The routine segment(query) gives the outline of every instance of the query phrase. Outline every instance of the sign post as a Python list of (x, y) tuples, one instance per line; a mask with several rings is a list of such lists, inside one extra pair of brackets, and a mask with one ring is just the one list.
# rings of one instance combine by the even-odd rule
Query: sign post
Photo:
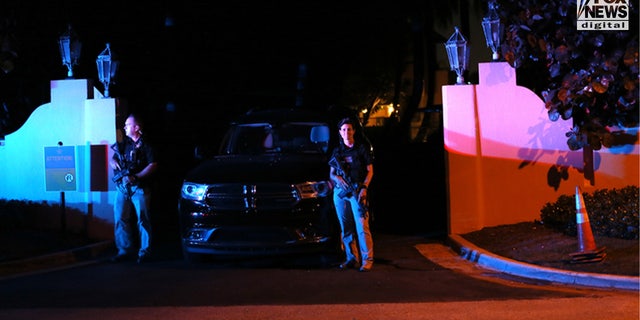
[(65, 191), (76, 191), (76, 179), (75, 150), (74, 146), (63, 146), (60, 141), (58, 146), (48, 147), (44, 147), (45, 161), (45, 169), (46, 191), (60, 191), (60, 198), (62, 210), (61, 215), (61, 227), (63, 232), (66, 231), (66, 216)]

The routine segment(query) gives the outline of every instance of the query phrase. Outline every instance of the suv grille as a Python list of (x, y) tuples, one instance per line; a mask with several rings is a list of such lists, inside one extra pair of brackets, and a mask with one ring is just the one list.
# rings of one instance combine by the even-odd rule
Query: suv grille
[(260, 211), (267, 211), (291, 208), (296, 205), (299, 199), (294, 187), (288, 184), (278, 183), (262, 183), (253, 185), (241, 184), (217, 184), (209, 186), (206, 196), (206, 202), (213, 210), (226, 211), (255, 211), (259, 208)]

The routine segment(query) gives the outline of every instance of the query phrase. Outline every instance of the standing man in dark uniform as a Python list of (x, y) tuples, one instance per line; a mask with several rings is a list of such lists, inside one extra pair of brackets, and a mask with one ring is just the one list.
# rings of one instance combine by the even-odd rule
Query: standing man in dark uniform
[[(112, 145), (114, 154), (110, 161), (110, 165), (114, 172), (114, 181), (117, 186), (116, 198), (114, 205), (114, 228), (115, 244), (118, 252), (112, 259), (115, 263), (136, 255), (134, 244), (139, 243), (139, 248), (137, 252), (137, 262), (142, 263), (149, 260), (151, 239), (151, 222), (150, 218), (151, 198), (151, 180), (158, 167), (155, 150), (143, 137), (143, 125), (138, 116), (132, 114), (127, 117), (124, 126), (125, 136), (123, 142)], [(137, 233), (140, 237), (138, 242), (132, 237), (135, 233), (132, 224), (133, 214), (137, 214)]]
[(345, 118), (339, 122), (338, 126), (341, 142), (333, 151), (332, 157), (329, 163), (330, 167), (330, 176), (335, 186), (333, 193), (333, 199), (341, 230), (342, 247), (345, 254), (345, 261), (338, 266), (342, 269), (359, 267), (359, 271), (364, 272), (370, 271), (374, 261), (372, 236), (370, 231), (367, 193), (367, 189), (373, 177), (373, 153), (370, 145), (362, 141), (355, 141), (355, 126), (351, 119)]

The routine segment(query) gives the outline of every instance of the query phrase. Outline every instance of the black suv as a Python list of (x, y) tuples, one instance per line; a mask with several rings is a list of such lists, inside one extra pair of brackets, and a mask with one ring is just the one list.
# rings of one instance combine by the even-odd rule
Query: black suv
[(231, 124), (215, 156), (209, 157), (187, 173), (182, 186), (179, 204), (181, 241), (185, 259), (190, 262), (202, 255), (230, 256), (265, 255), (323, 251), (335, 249), (339, 234), (331, 197), (332, 188), (329, 179), (328, 159), (337, 137), (333, 135), (335, 123), (327, 114), (298, 109), (250, 112)]

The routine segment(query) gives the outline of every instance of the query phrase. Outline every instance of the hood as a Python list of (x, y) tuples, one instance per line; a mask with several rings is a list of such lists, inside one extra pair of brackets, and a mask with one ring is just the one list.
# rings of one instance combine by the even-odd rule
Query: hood
[(316, 154), (312, 155), (280, 155), (257, 155), (253, 156), (243, 155), (230, 155), (218, 156), (199, 165), (185, 175), (185, 181), (210, 184), (217, 183), (253, 183), (264, 182), (297, 183), (307, 181), (329, 180), (329, 174), (328, 157)]

